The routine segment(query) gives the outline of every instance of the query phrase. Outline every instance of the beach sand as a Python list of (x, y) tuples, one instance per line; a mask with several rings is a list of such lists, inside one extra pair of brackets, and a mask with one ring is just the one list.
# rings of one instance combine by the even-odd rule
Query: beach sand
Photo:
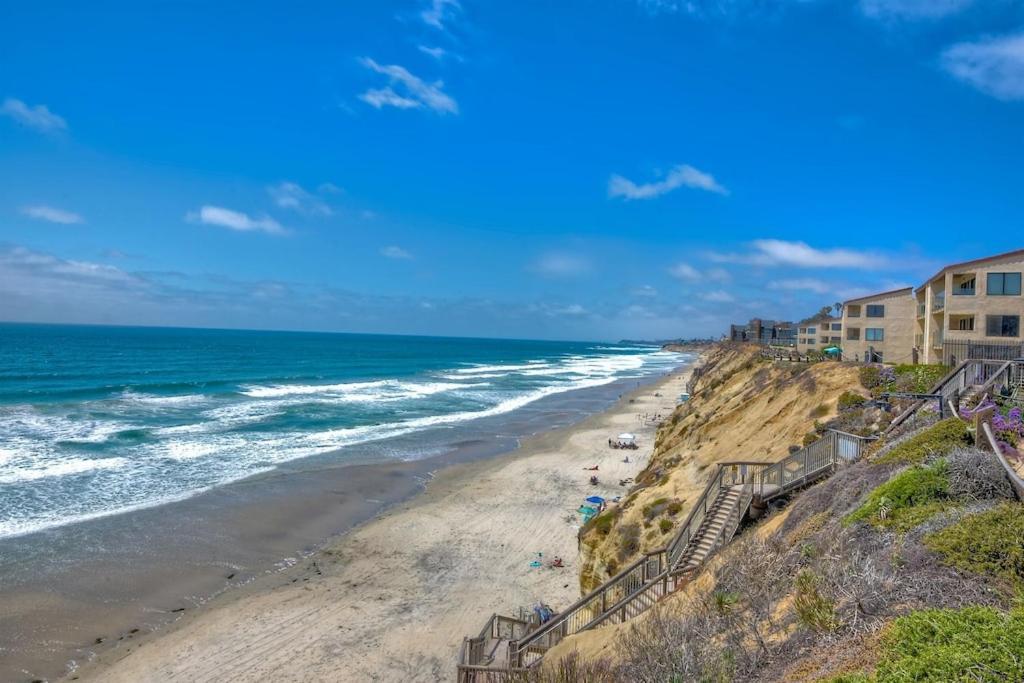
[[(423, 493), (359, 527), (295, 567), (227, 593), (168, 628), (106, 652), (71, 675), (86, 681), (427, 681), (452, 679), (462, 637), (477, 633), (492, 612), (513, 614), (542, 600), (558, 610), (579, 599), (577, 532), (580, 521), (576, 510), (585, 497), (596, 494), (610, 499), (626, 492), (618, 480), (638, 474), (650, 456), (656, 429), (640, 424), (639, 414), (670, 414), (690, 374), (687, 367), (621, 398), (611, 409), (574, 425), (530, 438), (516, 451), (496, 458), (450, 467), (439, 472)], [(639, 450), (610, 450), (607, 440), (624, 431), (636, 433)], [(565, 569), (530, 568), (540, 552), (546, 560), (558, 556), (565, 560)], [(596, 487), (587, 482), (594, 473), (601, 481)], [(584, 470), (598, 464), (598, 473)]]

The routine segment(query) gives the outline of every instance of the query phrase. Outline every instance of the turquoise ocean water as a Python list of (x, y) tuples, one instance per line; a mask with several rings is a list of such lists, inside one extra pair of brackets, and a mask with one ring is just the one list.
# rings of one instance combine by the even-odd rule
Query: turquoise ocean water
[(557, 394), (665, 372), (685, 362), (686, 357), (652, 348), (587, 343), (274, 332), (0, 324), (0, 539), (178, 499), (304, 458), (416, 459), (436, 455), (473, 430), (473, 422), (512, 414)]

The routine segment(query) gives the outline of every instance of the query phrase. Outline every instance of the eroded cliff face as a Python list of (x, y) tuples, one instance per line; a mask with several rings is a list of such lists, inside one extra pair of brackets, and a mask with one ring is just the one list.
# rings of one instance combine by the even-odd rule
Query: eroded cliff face
[(814, 364), (778, 364), (762, 359), (756, 346), (721, 344), (706, 352), (692, 384), (690, 401), (679, 405), (659, 431), (652, 459), (622, 503), (591, 521), (581, 532), (581, 589), (587, 593), (642, 553), (665, 545), (702, 491), (714, 463), (727, 460), (774, 461), (786, 456), (791, 446), (799, 446), (818, 427), (836, 415), (838, 399), (844, 391), (860, 391), (857, 366), (829, 362)]

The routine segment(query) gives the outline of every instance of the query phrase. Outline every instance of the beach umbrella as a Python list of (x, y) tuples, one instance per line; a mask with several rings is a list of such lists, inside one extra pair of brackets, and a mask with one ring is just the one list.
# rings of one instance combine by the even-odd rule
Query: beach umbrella
[(592, 496), (585, 499), (587, 502), (599, 505), (605, 503), (604, 499), (598, 496)]
[(623, 433), (618, 435), (618, 440), (625, 442), (632, 442), (636, 437), (631, 433)]
[(823, 349), (823, 353), (828, 354), (837, 354), (841, 352), (841, 348), (834, 346)]

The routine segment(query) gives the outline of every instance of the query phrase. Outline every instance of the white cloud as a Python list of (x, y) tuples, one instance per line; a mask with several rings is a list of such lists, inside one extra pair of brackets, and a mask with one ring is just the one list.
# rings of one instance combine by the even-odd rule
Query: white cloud
[(191, 212), (185, 216), (188, 221), (226, 228), (234, 231), (245, 232), (263, 232), (269, 234), (282, 235), (287, 233), (284, 227), (271, 217), (265, 216), (258, 218), (254, 218), (244, 213), (221, 207), (203, 205), (198, 212)]
[(987, 38), (974, 42), (964, 42), (953, 45), (942, 53), (942, 65), (950, 74), (983, 92), (1002, 100), (1024, 100), (1024, 32), (1020, 33)]
[(612, 198), (621, 197), (628, 199), (650, 199), (658, 197), (681, 187), (687, 187), (727, 195), (729, 191), (719, 184), (712, 175), (703, 172), (689, 165), (676, 165), (663, 180), (639, 185), (621, 175), (613, 174), (610, 178), (608, 184), (608, 196)]
[(731, 276), (728, 271), (722, 268), (712, 268), (705, 271), (702, 271), (684, 262), (680, 262), (669, 269), (669, 274), (678, 279), (692, 282), (700, 280), (719, 282), (727, 282), (731, 280)]
[(76, 224), (85, 222), (83, 217), (79, 214), (50, 206), (44, 205), (34, 205), (20, 208), (20, 212), (25, 215), (35, 219), (61, 224)]
[(286, 180), (276, 185), (268, 187), (267, 191), (278, 207), (297, 211), (297, 212), (310, 215), (330, 216), (334, 213), (328, 205), (295, 183)]
[(430, 0), (428, 7), (420, 12), (420, 16), (424, 23), (440, 30), (445, 30), (445, 22), (454, 16), (454, 13), (460, 9), (460, 3), (456, 0)]
[(812, 278), (798, 278), (794, 279), (787, 279), (772, 281), (767, 284), (768, 288), (773, 290), (796, 291), (806, 291), (818, 294), (824, 294), (836, 291), (833, 286), (821, 280)]
[(706, 301), (716, 303), (730, 303), (735, 301), (735, 298), (727, 292), (723, 290), (712, 290), (701, 295), (701, 298)]
[(632, 289), (630, 293), (634, 296), (639, 297), (653, 298), (658, 296), (658, 290), (649, 285), (644, 285)]
[[(400, 65), (381, 65), (372, 59), (363, 57), (360, 62), (365, 67), (377, 73), (388, 76), (391, 85), (377, 89), (370, 89), (359, 96), (361, 100), (378, 109), (387, 106), (405, 109), (426, 107), (440, 114), (458, 114), (458, 103), (443, 91), (443, 82), (439, 80), (432, 83), (427, 83)], [(400, 87), (400, 92), (395, 90), (394, 86)]]
[(414, 258), (410, 252), (397, 246), (386, 246), (381, 249), (380, 253), (387, 258), (399, 260), (410, 260)]
[(0, 108), (0, 114), (8, 117), (23, 125), (46, 133), (67, 130), (67, 123), (62, 117), (50, 111), (47, 106), (43, 105), (30, 106), (18, 99), (12, 98), (6, 98)]
[(861, 11), (868, 17), (880, 19), (937, 19), (960, 12), (973, 4), (975, 0), (860, 0)]
[(764, 266), (791, 266), (807, 268), (833, 268), (840, 267), (874, 269), (883, 268), (889, 266), (889, 260), (885, 256), (875, 253), (838, 248), (834, 249), (817, 249), (803, 242), (772, 239), (760, 239), (751, 243), (752, 251), (741, 254), (711, 252), (708, 256), (711, 260), (722, 263), (741, 263)]
[(670, 274), (677, 279), (693, 281), (700, 279), (700, 272), (692, 266), (686, 263), (679, 263), (669, 269)]
[(585, 259), (569, 254), (551, 252), (541, 256), (533, 266), (534, 270), (547, 277), (571, 277), (583, 274), (590, 270), (590, 263)]
[(445, 49), (440, 47), (431, 47), (424, 45), (417, 45), (418, 49), (422, 52), (438, 60), (442, 60), (448, 52)]
[(323, 194), (340, 194), (344, 192), (343, 188), (340, 187), (330, 182), (325, 182), (318, 185), (317, 191)]

